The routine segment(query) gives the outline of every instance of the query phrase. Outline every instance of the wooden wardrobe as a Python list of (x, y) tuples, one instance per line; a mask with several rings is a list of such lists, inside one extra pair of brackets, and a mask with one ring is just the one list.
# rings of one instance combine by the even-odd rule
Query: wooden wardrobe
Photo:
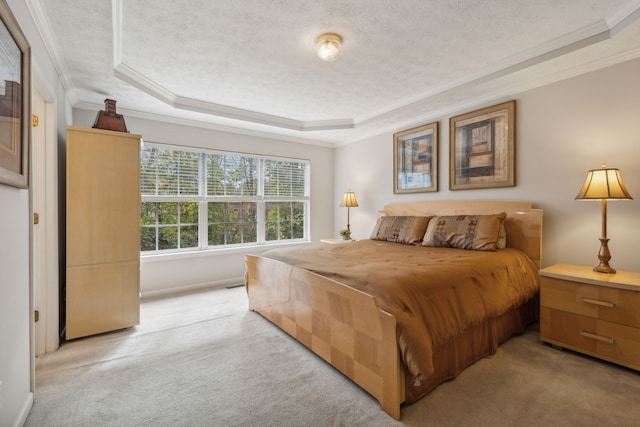
[(139, 170), (141, 136), (123, 132), (68, 126), (67, 131), (66, 222), (66, 340), (125, 328), (139, 324), (140, 209)]

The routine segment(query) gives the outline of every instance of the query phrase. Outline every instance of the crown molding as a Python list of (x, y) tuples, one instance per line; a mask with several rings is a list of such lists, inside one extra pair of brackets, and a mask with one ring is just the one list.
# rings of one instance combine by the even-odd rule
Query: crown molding
[(392, 104), (387, 108), (357, 117), (355, 121), (356, 126), (369, 122), (374, 121), (384, 115), (389, 114), (395, 111), (446, 93), (454, 90), (458, 90), (490, 81), (541, 63), (570, 52), (609, 38), (609, 29), (604, 20), (598, 22), (534, 47), (517, 55), (513, 56), (486, 68), (482, 69), (467, 77), (425, 92), (419, 93), (410, 97)]
[(311, 131), (349, 129), (359, 127), (414, 104), (427, 101), (431, 98), (438, 95), (491, 81), (611, 38), (613, 34), (636, 19), (640, 16), (640, 0), (631, 0), (613, 12), (611, 16), (547, 42), (541, 44), (482, 70), (468, 77), (413, 96), (394, 103), (383, 109), (352, 118), (322, 121), (304, 121), (272, 115), (180, 96), (168, 90), (125, 64), (122, 59), (123, 40), (122, 27), (123, 0), (112, 0), (113, 10), (114, 73), (116, 77), (175, 108), (287, 129), (299, 131)]
[[(326, 147), (339, 147), (359, 142), (373, 137), (406, 129), (428, 122), (482, 107), (512, 97), (516, 94), (560, 81), (640, 57), (640, 47), (576, 66), (571, 68), (544, 74), (533, 80), (529, 80), (525, 83), (518, 83), (502, 87), (501, 91), (494, 91), (472, 99), (435, 110), (430, 110), (429, 115), (410, 119), (403, 122), (375, 129), (369, 132), (359, 133), (357, 138), (347, 139), (337, 143), (301, 138), (225, 125), (221, 125), (203, 121), (159, 114), (119, 108), (119, 112), (125, 115), (142, 119), (191, 127), (195, 127), (217, 131), (288, 142), (299, 143), (315, 146)], [(75, 108), (93, 111), (97, 111), (103, 108), (103, 104), (84, 102), (79, 102), (74, 105)], [(424, 101), (424, 97), (415, 102)]]
[(180, 96), (168, 90), (143, 74), (138, 72), (124, 63), (119, 63), (114, 68), (114, 76), (144, 92), (175, 108), (207, 114), (215, 116), (250, 122), (258, 124), (299, 131), (333, 130), (354, 128), (354, 123), (352, 119), (309, 121), (303, 121), (267, 114), (214, 103), (202, 100)]
[[(202, 100), (179, 96), (123, 63), (123, 0), (112, 0), (113, 58), (114, 76), (174, 108), (202, 113), (215, 117), (226, 118), (300, 132), (354, 129), (364, 130), (365, 125), (381, 120), (387, 116), (455, 90), (460, 90), (480, 84), (489, 82), (580, 49), (609, 39), (640, 18), (640, 0), (628, 0), (604, 19), (540, 45), (479, 71), (470, 77), (406, 98), (381, 109), (357, 117), (333, 120), (303, 121), (213, 103)], [(468, 106), (482, 104), (485, 98), (493, 100), (500, 97), (502, 93), (517, 93), (591, 71), (640, 56), (638, 48), (551, 73), (532, 80), (516, 83), (480, 98), (430, 111), (429, 117), (438, 117), (461, 110)], [(69, 100), (74, 107), (92, 109), (103, 106), (78, 101), (76, 88), (58, 47), (41, 4), (41, 0), (24, 0)], [(159, 114), (151, 114), (130, 110), (127, 115), (229, 132), (324, 146), (336, 146), (336, 144), (305, 138), (299, 138), (277, 134), (277, 128), (274, 132), (249, 130), (192, 119), (175, 118)], [(393, 126), (377, 127), (369, 132), (359, 133), (357, 137), (343, 141), (340, 145), (352, 143), (383, 133), (398, 130), (397, 121)]]
[(608, 26), (611, 28), (613, 33), (619, 32), (620, 31), (640, 17), (640, 0), (629, 0), (624, 3), (617, 9), (612, 12), (606, 19)]
[[(254, 130), (226, 125), (222, 125), (194, 119), (179, 118), (174, 116), (145, 112), (118, 107), (118, 113), (128, 117), (133, 117), (141, 119), (190, 127), (194, 127), (228, 133), (257, 137), (283, 142), (290, 142), (309, 145), (325, 147), (335, 147), (334, 143), (322, 141), (284, 135), (277, 133), (270, 133), (266, 131), (258, 130)], [(86, 102), (82, 101), (76, 103), (73, 107), (78, 109), (92, 111), (98, 111), (104, 108), (104, 104)]]
[(191, 111), (264, 125), (299, 131), (309, 131), (347, 129), (354, 127), (354, 121), (350, 119), (310, 121), (304, 121), (257, 112), (182, 96), (174, 93), (123, 62), (123, 0), (112, 0), (113, 44), (113, 64), (115, 77), (137, 88), (174, 108)]
[(54, 33), (52, 31), (45, 14), (38, 0), (25, 0), (26, 6), (34, 22), (39, 35), (52, 62), (55, 70), (71, 104), (78, 100), (71, 98), (75, 92), (74, 87), (64, 60), (59, 50)]
[[(481, 96), (473, 98), (435, 110), (429, 108), (429, 114), (417, 119), (413, 118), (402, 122), (376, 129), (370, 132), (359, 133), (357, 138), (345, 140), (335, 144), (336, 147), (356, 143), (386, 133), (393, 133), (421, 125), (436, 120), (440, 120), (444, 117), (456, 115), (466, 111), (470, 111), (494, 104), (511, 99), (518, 94), (554, 83), (635, 59), (640, 58), (640, 48), (635, 48), (595, 60), (582, 63), (573, 67), (556, 70), (538, 76), (534, 79), (529, 79), (504, 86), (500, 89), (485, 93)], [(420, 101), (429, 101), (423, 98), (413, 103), (418, 105)], [(378, 119), (383, 116), (379, 114)], [(392, 114), (395, 110), (388, 113)]]

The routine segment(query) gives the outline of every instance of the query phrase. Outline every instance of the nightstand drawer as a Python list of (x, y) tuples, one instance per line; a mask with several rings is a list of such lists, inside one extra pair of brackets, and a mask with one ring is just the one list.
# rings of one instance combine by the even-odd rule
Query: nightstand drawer
[(640, 292), (629, 290), (612, 288), (564, 280), (548, 277), (541, 277), (541, 306), (578, 314), (625, 325), (633, 327), (640, 328)]
[(640, 371), (640, 329), (562, 311), (551, 309), (547, 307), (541, 307), (540, 318), (540, 330), (541, 340), (579, 351), (636, 369)]

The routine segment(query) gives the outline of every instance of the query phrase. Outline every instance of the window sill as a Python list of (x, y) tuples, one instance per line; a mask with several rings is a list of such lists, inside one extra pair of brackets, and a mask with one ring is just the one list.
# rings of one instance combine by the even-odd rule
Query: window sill
[(258, 245), (215, 249), (197, 250), (178, 252), (163, 253), (145, 254), (141, 254), (140, 259), (141, 263), (168, 261), (183, 259), (190, 259), (202, 257), (207, 257), (221, 255), (244, 254), (259, 254), (267, 250), (275, 248), (284, 247), (306, 245), (313, 244), (309, 241), (301, 241), (299, 242), (278, 243)]

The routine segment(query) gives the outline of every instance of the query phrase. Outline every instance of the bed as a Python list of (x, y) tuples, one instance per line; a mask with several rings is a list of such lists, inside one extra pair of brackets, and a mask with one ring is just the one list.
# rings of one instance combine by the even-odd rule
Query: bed
[[(317, 354), (377, 399), (386, 413), (399, 420), (401, 404), (415, 401), (481, 358), (495, 353), (497, 346), (538, 319), (538, 271), (541, 261), (542, 210), (532, 208), (531, 202), (495, 201), (435, 201), (386, 205), (369, 239), (338, 245), (315, 244), (302, 248), (269, 250), (260, 256), (247, 255), (246, 260), (246, 284), (250, 310), (259, 313)], [(460, 238), (461, 226), (466, 227), (466, 240)]]

